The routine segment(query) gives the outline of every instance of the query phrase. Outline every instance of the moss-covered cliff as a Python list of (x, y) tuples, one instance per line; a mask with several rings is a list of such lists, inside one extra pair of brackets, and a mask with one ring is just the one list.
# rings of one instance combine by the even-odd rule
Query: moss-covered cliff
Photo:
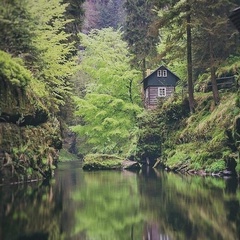
[(56, 117), (51, 115), (48, 100), (48, 92), (46, 91), (43, 83), (33, 78), (31, 72), (27, 70), (19, 59), (14, 59), (7, 53), (0, 51), (0, 183), (11, 182), (16, 182), (26, 180), (31, 180), (48, 177), (52, 174), (52, 170), (58, 155), (58, 151), (61, 147), (61, 141), (60, 124)]

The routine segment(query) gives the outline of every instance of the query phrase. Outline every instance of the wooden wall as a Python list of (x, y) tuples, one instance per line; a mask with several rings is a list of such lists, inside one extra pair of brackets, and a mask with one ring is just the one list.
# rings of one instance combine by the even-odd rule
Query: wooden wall
[[(148, 97), (146, 97), (147, 95), (145, 92), (145, 107), (148, 109), (154, 109), (156, 106), (158, 102), (159, 97), (158, 96), (158, 86), (150, 86), (144, 91), (148, 91)], [(162, 99), (170, 97), (175, 91), (175, 87), (173, 86), (163, 86), (166, 87), (166, 97), (162, 97)]]

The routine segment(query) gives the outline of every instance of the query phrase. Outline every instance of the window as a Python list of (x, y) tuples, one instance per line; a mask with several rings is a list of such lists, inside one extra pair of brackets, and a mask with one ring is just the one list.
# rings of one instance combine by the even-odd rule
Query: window
[(167, 77), (167, 70), (158, 70), (157, 73), (157, 77)]
[(158, 97), (166, 97), (166, 88), (164, 87), (159, 87), (158, 90)]
[(167, 70), (163, 70), (163, 75), (161, 76), (166, 77), (167, 77)]

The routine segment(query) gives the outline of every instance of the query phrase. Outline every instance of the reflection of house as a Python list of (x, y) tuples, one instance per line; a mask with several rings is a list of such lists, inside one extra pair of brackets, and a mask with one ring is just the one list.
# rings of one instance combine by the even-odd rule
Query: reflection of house
[(151, 73), (142, 81), (143, 85), (144, 93), (144, 100), (145, 108), (150, 109), (154, 109), (157, 105), (158, 99), (161, 98), (166, 98), (172, 95), (175, 91), (175, 87), (179, 79), (177, 76), (164, 66), (161, 66)]
[(231, 21), (235, 26), (238, 30), (240, 33), (240, 7), (239, 7), (234, 10), (232, 12), (229, 17)]

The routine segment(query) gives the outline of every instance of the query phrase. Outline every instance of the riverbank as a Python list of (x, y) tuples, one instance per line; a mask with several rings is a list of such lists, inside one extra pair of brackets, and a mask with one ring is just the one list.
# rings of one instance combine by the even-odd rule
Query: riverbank
[(158, 129), (161, 133), (161, 162), (167, 169), (182, 172), (187, 172), (192, 174), (209, 175), (226, 175), (230, 174), (239, 176), (240, 172), (239, 154), (240, 148), (239, 142), (240, 138), (240, 110), (239, 97), (238, 93), (230, 92), (221, 92), (221, 101), (218, 106), (214, 106), (211, 93), (200, 93), (196, 95), (196, 109), (195, 113), (191, 114), (184, 112), (185, 107), (184, 102), (176, 99), (169, 99), (169, 101), (160, 105), (158, 109), (151, 113), (154, 117), (158, 119), (159, 127)]

